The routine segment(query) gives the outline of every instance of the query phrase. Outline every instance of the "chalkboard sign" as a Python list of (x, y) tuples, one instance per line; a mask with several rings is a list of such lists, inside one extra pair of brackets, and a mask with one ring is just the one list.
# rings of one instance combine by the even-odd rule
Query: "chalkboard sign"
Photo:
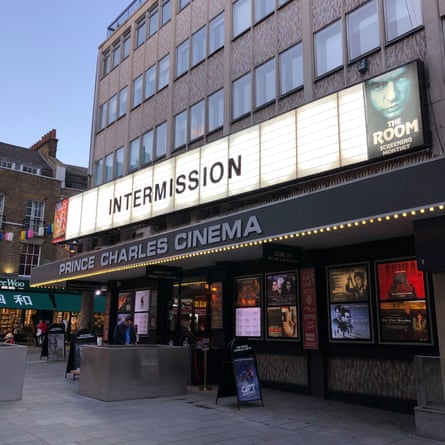
[(88, 329), (78, 329), (74, 334), (70, 343), (70, 348), (67, 365), (65, 376), (69, 373), (74, 370), (80, 370), (81, 354), (81, 350), (84, 344), (96, 344), (96, 335)]
[(235, 338), (227, 346), (223, 361), (221, 376), (216, 398), (216, 403), (222, 397), (237, 396), (238, 408), (240, 407), (240, 403), (243, 403), (260, 400), (264, 406), (262, 395), (260, 382), (257, 369), (256, 358), (253, 348), (244, 340), (239, 338)]

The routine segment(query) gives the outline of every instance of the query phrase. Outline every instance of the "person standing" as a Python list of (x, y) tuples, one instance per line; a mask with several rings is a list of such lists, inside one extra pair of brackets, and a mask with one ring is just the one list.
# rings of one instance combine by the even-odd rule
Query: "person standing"
[(136, 331), (134, 325), (133, 326), (134, 320), (131, 315), (127, 315), (124, 320), (116, 325), (114, 331), (113, 335), (113, 339), (115, 344), (125, 345), (130, 344), (136, 344)]

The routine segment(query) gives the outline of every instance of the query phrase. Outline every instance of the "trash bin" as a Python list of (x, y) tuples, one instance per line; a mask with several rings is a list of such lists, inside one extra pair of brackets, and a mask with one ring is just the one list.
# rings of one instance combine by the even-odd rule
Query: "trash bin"
[(14, 344), (0, 344), (0, 363), (2, 364), (0, 367), (0, 380), (2, 383), (0, 386), (0, 402), (5, 401), (19, 400), (22, 399), (24, 380), (27, 348), (28, 347)]

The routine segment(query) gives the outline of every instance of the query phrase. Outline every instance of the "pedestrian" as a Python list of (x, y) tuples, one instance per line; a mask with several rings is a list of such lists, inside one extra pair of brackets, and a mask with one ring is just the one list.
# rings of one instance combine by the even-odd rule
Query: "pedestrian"
[(134, 320), (131, 315), (127, 315), (122, 322), (118, 323), (115, 327), (113, 335), (113, 339), (115, 344), (125, 345), (130, 344), (136, 344), (136, 331), (133, 324)]

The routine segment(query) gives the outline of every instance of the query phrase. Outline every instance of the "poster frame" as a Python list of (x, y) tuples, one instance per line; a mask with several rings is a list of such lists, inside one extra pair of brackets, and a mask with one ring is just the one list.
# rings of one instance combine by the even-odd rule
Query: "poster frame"
[[(264, 320), (262, 297), (263, 291), (262, 278), (262, 274), (251, 274), (253, 275), (238, 276), (234, 278), (234, 297), (235, 301), (234, 308), (234, 317), (235, 323), (234, 328), (235, 332), (234, 333), (236, 337), (244, 337), (250, 339), (261, 340), (265, 337), (263, 332), (264, 328), (263, 318)], [(258, 336), (248, 336), (240, 335), (241, 333), (237, 332), (238, 321), (240, 310), (248, 309), (251, 308), (258, 308), (259, 312), (259, 326), (260, 332)], [(253, 280), (256, 289), (254, 301), (249, 302), (247, 299), (245, 302), (240, 301), (240, 294), (242, 300), (242, 289), (245, 285), (251, 286), (248, 282)]]

